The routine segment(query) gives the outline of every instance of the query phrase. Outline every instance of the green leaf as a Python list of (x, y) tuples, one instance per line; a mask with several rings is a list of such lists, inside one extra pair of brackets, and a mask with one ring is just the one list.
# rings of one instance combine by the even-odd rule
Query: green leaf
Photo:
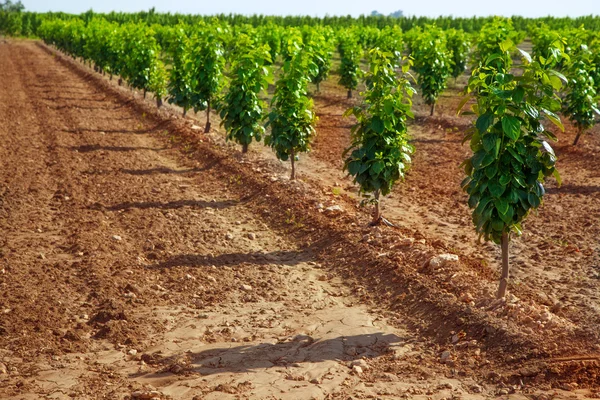
[(499, 214), (504, 215), (507, 213), (509, 208), (509, 204), (507, 200), (502, 198), (501, 198), (494, 200), (494, 204), (499, 213)]
[(488, 112), (483, 114), (477, 119), (476, 123), (476, 127), (480, 133), (485, 133), (492, 124), (494, 119), (494, 115), (493, 114)]
[(490, 192), (491, 195), (495, 198), (500, 198), (505, 191), (507, 186), (501, 185), (499, 182), (493, 181), (489, 183), (488, 188)]
[(515, 141), (519, 138), (521, 125), (521, 121), (517, 118), (513, 116), (507, 115), (502, 118), (502, 125), (503, 131), (511, 140)]

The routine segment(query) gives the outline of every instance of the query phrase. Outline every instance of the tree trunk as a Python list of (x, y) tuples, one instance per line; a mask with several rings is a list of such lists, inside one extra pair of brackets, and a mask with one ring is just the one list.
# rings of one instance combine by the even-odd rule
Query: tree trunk
[(146, 99), (147, 91), (147, 89), (144, 89), (143, 92), (143, 98)]
[(433, 116), (434, 115), (435, 107), (435, 102), (431, 104), (430, 116)]
[(242, 153), (244, 153), (244, 154), (248, 152), (249, 144), (245, 143), (242, 146)]
[(501, 241), (502, 259), (502, 270), (500, 282), (497, 297), (499, 299), (506, 296), (507, 289), (509, 276), (509, 232), (504, 231), (502, 235)]
[(295, 152), (293, 146), (291, 149), (291, 175), (290, 179), (293, 180), (297, 179), (296, 178), (295, 171)]
[(207, 133), (210, 132), (211, 125), (210, 120), (211, 104), (210, 99), (207, 104), (208, 104), (206, 114), (206, 122), (205, 131), (203, 132)]
[(157, 108), (160, 108), (163, 104), (162, 98), (157, 96), (156, 100), (157, 106)]
[(347, 93), (347, 98), (350, 99), (352, 98), (352, 91), (350, 88)]
[(110, 73), (109, 78), (110, 81), (112, 81), (113, 77), (113, 75), (114, 74)]
[(577, 145), (578, 142), (583, 131), (584, 130), (580, 127), (578, 130), (577, 134), (573, 143), (573, 146)]
[(320, 82), (317, 82), (316, 85), (316, 92), (319, 93), (320, 93)]
[(123, 84), (122, 78), (119, 78), (118, 83), (119, 86), (122, 86), (122, 82)]
[(185, 118), (187, 113), (187, 109), (185, 106), (183, 109), (183, 117)]
[(372, 223), (373, 225), (378, 224), (382, 216), (381, 215), (381, 211), (380, 202), (381, 204), (380, 195), (380, 190), (376, 190), (374, 193), (375, 202), (375, 206), (373, 214), (373, 219)]

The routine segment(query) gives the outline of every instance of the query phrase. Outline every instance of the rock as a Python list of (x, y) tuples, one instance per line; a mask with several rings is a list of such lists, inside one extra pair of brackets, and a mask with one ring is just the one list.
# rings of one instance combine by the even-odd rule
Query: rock
[(359, 359), (351, 362), (351, 367), (358, 366), (363, 370), (365, 370), (369, 369), (369, 366), (367, 362), (363, 359)]
[(436, 269), (441, 268), (458, 263), (459, 259), (457, 255), (453, 254), (442, 254), (432, 258), (429, 262), (429, 266), (430, 266)]
[(279, 179), (275, 176), (273, 176), (270, 178), (271, 182), (277, 182), (278, 180)]
[(341, 206), (337, 205), (332, 205), (334, 206), (327, 207), (324, 212), (329, 215), (336, 215), (344, 212), (343, 208)]
[(451, 356), (451, 355), (450, 351), (445, 350), (447, 351), (442, 352), (440, 356), (440, 360), (442, 363), (446, 363), (450, 360)]
[(324, 209), (324, 205), (322, 203), (318, 203), (316, 207), (316, 208), (320, 210)]
[(474, 393), (481, 393), (483, 392), (483, 388), (480, 386), (475, 384), (471, 386), (470, 385), (470, 390)]
[(141, 289), (135, 285), (130, 283), (126, 285), (125, 290), (125, 291), (137, 294), (141, 294)]
[(358, 375), (362, 374), (363, 373), (363, 369), (359, 366), (358, 365), (354, 365), (352, 368), (352, 372)]
[(0, 374), (7, 374), (8, 372), (6, 365), (2, 363), (0, 363)]
[(498, 395), (508, 395), (509, 393), (507, 389), (501, 389), (498, 391)]
[(246, 284), (242, 284), (244, 285), (241, 285), (241, 289), (246, 292), (249, 292), (253, 290), (252, 286)]
[(194, 280), (195, 278), (190, 274), (186, 274), (185, 277), (185, 279), (190, 280)]
[(233, 235), (231, 233), (227, 233), (225, 236), (226, 241), (227, 240), (231, 240), (233, 239)]
[(191, 128), (193, 130), (199, 130), (203, 129), (201, 127), (196, 125), (192, 125)]
[(132, 356), (136, 356), (137, 354), (137, 350), (135, 349), (130, 349), (128, 352), (128, 354)]
[(153, 390), (151, 391), (137, 391), (132, 393), (131, 395), (132, 399), (147, 400), (157, 399), (161, 397), (161, 396), (160, 392)]
[(466, 303), (470, 303), (475, 300), (472, 294), (468, 292), (464, 292), (460, 297), (460, 301)]
[(120, 241), (122, 240), (121, 236), (117, 235), (113, 235), (112, 238), (112, 239), (116, 241)]
[(315, 384), (320, 384), (321, 382), (318, 378), (314, 378), (310, 380), (310, 383)]
[(414, 243), (414, 238), (404, 238), (397, 243), (397, 246), (408, 247), (412, 246)]
[(254, 233), (248, 233), (247, 235), (248, 239), (253, 240), (257, 239), (256, 238), (256, 234)]
[(217, 282), (216, 278), (215, 278), (212, 276), (208, 275), (207, 278), (210, 282), (216, 283)]

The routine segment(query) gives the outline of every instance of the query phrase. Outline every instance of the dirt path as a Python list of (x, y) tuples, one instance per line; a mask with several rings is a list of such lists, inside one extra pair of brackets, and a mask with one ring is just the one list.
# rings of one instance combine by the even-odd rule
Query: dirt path
[[(388, 310), (368, 300), (363, 288), (347, 283), (330, 263), (349, 264), (347, 249), (315, 248), (308, 237), (282, 233), (306, 228), (293, 209), (287, 211), (284, 230), (274, 228), (255, 199), (265, 202), (267, 193), (244, 194), (241, 174), (224, 177), (210, 157), (187, 158), (175, 133), (110, 92), (102, 90), (30, 41), (0, 45), (0, 219), (0, 291), (0, 397), (12, 399), (85, 399), (108, 398), (238, 399), (459, 398), (525, 398), (522, 392), (536, 395), (550, 386), (524, 386), (497, 374), (485, 378), (476, 371), (490, 364), (484, 344), (456, 332), (461, 342), (441, 343), (421, 334), (414, 321), (431, 319), (422, 326), (447, 324), (418, 310)], [(364, 278), (376, 282), (382, 278), (366, 266)], [(445, 364), (439, 361), (445, 349), (453, 351)], [(284, 169), (274, 169), (273, 178), (283, 180)], [(584, 396), (588, 391), (570, 392), (564, 396)], [(371, 232), (374, 247), (382, 233)], [(561, 390), (546, 392), (561, 399)]]

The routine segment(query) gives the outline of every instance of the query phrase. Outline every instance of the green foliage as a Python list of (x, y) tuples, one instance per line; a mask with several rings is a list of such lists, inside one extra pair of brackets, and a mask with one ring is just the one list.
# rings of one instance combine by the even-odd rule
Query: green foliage
[(373, 193), (387, 195), (399, 179), (403, 178), (411, 159), (414, 148), (408, 143), (407, 118), (413, 117), (411, 110), (412, 102), (411, 98), (415, 92), (408, 79), (409, 60), (405, 60), (400, 78), (396, 73), (396, 62), (394, 54), (375, 48), (370, 51), (370, 69), (366, 76), (366, 89), (362, 106), (353, 107), (346, 111), (345, 115), (355, 115), (357, 122), (352, 129), (352, 143), (345, 153), (351, 152), (345, 161), (344, 167), (359, 185), (361, 193)]
[(306, 31), (304, 41), (309, 49), (309, 51), (312, 56), (312, 61), (317, 67), (316, 74), (312, 77), (312, 81), (317, 87), (318, 92), (320, 88), (320, 83), (328, 77), (331, 66), (331, 62), (333, 54), (334, 46), (332, 40), (326, 36), (327, 32), (323, 29), (311, 28)]
[[(273, 148), (278, 158), (283, 161), (292, 160), (292, 179), (295, 178), (294, 162), (298, 153), (309, 151), (311, 141), (315, 133), (313, 126), (316, 120), (313, 110), (313, 101), (307, 97), (307, 85), (316, 73), (317, 67), (312, 61), (312, 57), (307, 51), (303, 51), (298, 47), (294, 54), (289, 54), (289, 59), (284, 62), (282, 74), (276, 85), (275, 91), (272, 101), (273, 108), (268, 117), (267, 127), (271, 127), (270, 135), (265, 138), (266, 144)], [(288, 49), (294, 48), (288, 43)]]
[(190, 49), (191, 45), (184, 25), (178, 25), (168, 32), (166, 42), (167, 46), (167, 57), (172, 67), (168, 71), (169, 76), (168, 85), (169, 103), (174, 104), (183, 108), (185, 112), (193, 107), (192, 73), (190, 55)]
[(450, 29), (445, 32), (447, 40), (447, 48), (451, 53), (451, 63), (452, 67), (451, 74), (455, 79), (462, 75), (466, 70), (468, 58), (470, 50), (470, 43), (469, 36), (464, 31), (455, 29)]
[(425, 103), (432, 106), (436, 103), (439, 96), (446, 87), (447, 79), (450, 74), (451, 68), (451, 53), (447, 50), (446, 39), (443, 31), (436, 27), (431, 26), (426, 28), (414, 41), (412, 45), (414, 51), (411, 55), (414, 59), (414, 69), (418, 74), (418, 81)]
[(574, 124), (578, 131), (577, 140), (580, 134), (594, 126), (596, 115), (600, 114), (598, 107), (598, 103), (600, 98), (595, 88), (595, 83), (592, 75), (596, 67), (592, 60), (592, 53), (587, 49), (586, 45), (581, 50), (571, 57), (571, 62), (568, 63), (564, 71), (567, 77), (566, 94), (563, 100), (563, 114)]
[(266, 90), (272, 78), (272, 74), (266, 66), (271, 63), (269, 48), (268, 44), (255, 45), (248, 36), (238, 37), (238, 46), (241, 50), (232, 64), (232, 79), (227, 93), (224, 98), (220, 116), (227, 132), (227, 140), (233, 140), (242, 145), (245, 152), (253, 140), (260, 141), (265, 130), (261, 123), (263, 119), (264, 102), (258, 97), (262, 90)]
[(507, 39), (516, 44), (520, 43), (524, 37), (524, 33), (516, 31), (510, 18), (494, 17), (491, 21), (487, 22), (481, 29), (477, 38), (475, 51), (473, 55), (473, 66), (476, 67), (480, 60), (485, 60), (492, 54), (496, 54), (499, 45)]
[[(522, 230), (521, 224), (531, 210), (540, 206), (545, 191), (543, 186), (544, 178), (553, 174), (558, 177), (555, 167), (556, 157), (546, 138), (554, 139), (554, 135), (545, 129), (541, 121), (544, 116), (562, 129), (559, 118), (555, 113), (560, 110), (560, 100), (554, 92), (560, 90), (565, 78), (552, 69), (563, 57), (562, 48), (556, 48), (549, 58), (540, 57), (533, 59), (523, 50), (522, 75), (515, 74), (512, 67), (511, 52), (515, 50), (513, 42), (507, 39), (474, 69), (469, 81), (468, 92), (477, 99), (473, 109), (477, 117), (475, 125), (464, 138), (469, 141), (473, 155), (463, 163), (467, 177), (461, 185), (469, 196), (468, 205), (474, 209), (472, 216), (477, 232), (486, 239), (500, 244), (503, 233), (514, 232), (519, 235)], [(470, 97), (465, 97), (463, 106)]]
[(121, 76), (134, 88), (146, 90), (150, 90), (150, 75), (157, 58), (160, 53), (160, 49), (154, 37), (154, 33), (150, 28), (143, 24), (125, 24), (121, 29), (119, 38), (123, 44), (121, 61), (122, 60)]
[(224, 50), (222, 42), (218, 35), (222, 32), (220, 28), (209, 27), (205, 29), (194, 33), (191, 39), (190, 47), (189, 61), (186, 65), (191, 80), (192, 94), (192, 104), (195, 111), (202, 110), (208, 110), (216, 101), (223, 87), (224, 82), (223, 77), (223, 73), (225, 65)]
[(341, 60), (339, 73), (340, 77), (339, 82), (342, 86), (348, 90), (348, 97), (351, 97), (352, 90), (356, 90), (359, 80), (362, 75), (362, 71), (360, 68), (360, 62), (364, 51), (352, 35), (346, 35), (339, 38), (338, 50), (340, 54)]

